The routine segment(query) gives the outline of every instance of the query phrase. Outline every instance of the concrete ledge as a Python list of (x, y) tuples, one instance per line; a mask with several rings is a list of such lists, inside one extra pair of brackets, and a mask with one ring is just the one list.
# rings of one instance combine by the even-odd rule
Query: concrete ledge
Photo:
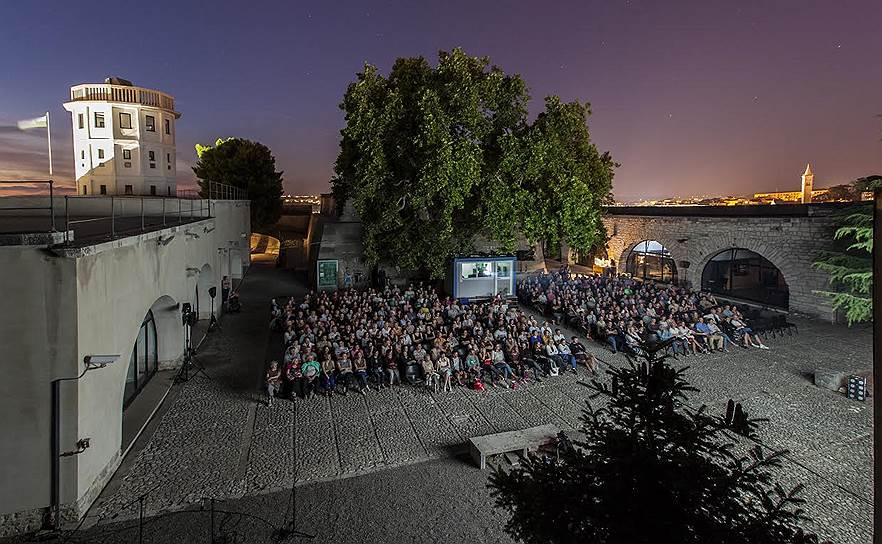
[[(54, 245), (63, 243), (65, 239), (65, 233), (60, 231), (54, 232), (22, 233), (8, 233), (0, 234), (0, 246), (19, 246)], [(73, 231), (68, 231), (68, 237), (73, 238)]]

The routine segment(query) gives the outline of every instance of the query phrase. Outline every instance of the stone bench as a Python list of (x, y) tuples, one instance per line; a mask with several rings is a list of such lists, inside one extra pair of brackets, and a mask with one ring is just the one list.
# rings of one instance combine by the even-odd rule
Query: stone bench
[(554, 442), (560, 430), (557, 426), (550, 424), (530, 428), (470, 438), (470, 452), (473, 459), (482, 471), (486, 466), (487, 456), (497, 455), (516, 451), (525, 454), (530, 450)]

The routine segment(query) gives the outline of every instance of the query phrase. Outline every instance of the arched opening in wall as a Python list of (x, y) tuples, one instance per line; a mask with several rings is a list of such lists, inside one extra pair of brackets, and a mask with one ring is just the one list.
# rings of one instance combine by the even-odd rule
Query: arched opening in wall
[(158, 345), (155, 319), (152, 310), (148, 310), (147, 314), (142, 322), (131, 353), (126, 378), (123, 399), (123, 410), (127, 408), (158, 370)]
[(265, 262), (276, 263), (280, 255), (280, 251), (285, 251), (287, 261), (293, 262), (298, 261), (297, 252), (303, 249), (302, 239), (292, 238), (285, 241), (284, 248), (280, 239), (266, 234), (252, 233), (250, 241), (250, 250), (252, 262)]
[[(216, 283), (212, 267), (206, 263), (200, 270), (197, 280), (194, 305), (195, 310), (199, 319), (204, 319), (210, 317), (211, 312), (212, 302), (209, 291)], [(214, 305), (215, 312), (218, 309), (220, 302), (216, 294)]]
[(149, 416), (160, 402), (171, 383), (175, 367), (183, 351), (183, 326), (181, 320), (180, 306), (169, 295), (164, 295), (155, 301), (146, 312), (135, 335), (124, 380), (122, 398), (122, 448), (124, 452), (146, 423)]
[(626, 266), (626, 272), (638, 279), (672, 283), (677, 284), (677, 267), (668, 249), (658, 241), (652, 240), (646, 240), (639, 243), (633, 248), (628, 256)]
[(702, 271), (702, 289), (713, 293), (786, 309), (789, 304), (789, 289), (783, 275), (777, 267), (761, 255), (753, 251), (741, 248), (731, 248), (723, 251), (713, 256)]

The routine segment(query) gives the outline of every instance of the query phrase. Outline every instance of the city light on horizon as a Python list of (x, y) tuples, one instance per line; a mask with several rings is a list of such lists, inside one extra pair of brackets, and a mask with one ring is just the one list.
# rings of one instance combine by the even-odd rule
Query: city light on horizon
[[(593, 114), (588, 123), (599, 149), (610, 151), (619, 164), (613, 190), (619, 200), (689, 198), (701, 194), (751, 195), (757, 192), (782, 191), (792, 186), (793, 172), (810, 160), (818, 167), (820, 189), (882, 172), (882, 119), (878, 94), (882, 69), (872, 36), (878, 5), (869, 0), (842, 6), (781, 2), (774, 7), (734, 5), (722, 10), (691, 1), (674, 7), (639, 2), (574, 5), (556, 15), (526, 4), (507, 11), (503, 26), (496, 10), (478, 5), (468, 19), (459, 20), (456, 9), (393, 3), (381, 7), (301, 5), (238, 14), (235, 3), (220, 2), (210, 11), (175, 4), (176, 18), (165, 25), (171, 40), (150, 43), (151, 54), (82, 66), (82, 57), (102, 58), (99, 43), (65, 47), (71, 23), (97, 25), (111, 42), (134, 39), (110, 20), (115, 16), (96, 10), (87, 13), (72, 6), (23, 5), (0, 21), (8, 72), (16, 74), (16, 85), (4, 84), (4, 103), (0, 115), (0, 179), (25, 179), (40, 175), (46, 158), (41, 139), (12, 129), (12, 123), (50, 109), (54, 119), (65, 119), (61, 104), (68, 86), (116, 74), (172, 94), (186, 114), (179, 125), (177, 167), (179, 186), (195, 186), (193, 145), (233, 134), (266, 143), (275, 154), (289, 193), (327, 192), (343, 120), (336, 104), (365, 61), (375, 64), (385, 73), (396, 56), (422, 55), (432, 60), (437, 50), (461, 46), (470, 54), (487, 55), (506, 72), (520, 73), (530, 87), (534, 114), (546, 94), (591, 101)], [(73, 182), (70, 127), (58, 122), (55, 178), (62, 187)], [(49, 40), (32, 40), (28, 30), (37, 19), (48, 28)], [(267, 32), (281, 23), (297, 32)], [(185, 30), (203, 19), (199, 36)], [(261, 25), (248, 25), (252, 18), (261, 18)], [(551, 39), (546, 28), (557, 28)]]

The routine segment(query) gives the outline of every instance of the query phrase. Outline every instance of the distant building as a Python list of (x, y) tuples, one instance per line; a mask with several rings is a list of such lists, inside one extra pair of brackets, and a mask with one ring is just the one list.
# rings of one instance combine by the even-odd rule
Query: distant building
[(175, 121), (182, 115), (175, 110), (173, 97), (163, 92), (135, 86), (129, 81), (111, 77), (106, 79), (104, 84), (83, 84), (70, 87), (70, 101), (63, 105), (72, 114), (73, 132), (73, 146), (78, 195), (143, 195), (176, 196), (176, 182)]
[(808, 163), (801, 177), (802, 182), (800, 191), (757, 193), (753, 195), (753, 200), (766, 201), (789, 202), (802, 203), (810, 203), (815, 199), (823, 196), (828, 193), (828, 189), (813, 190), (813, 173)]

